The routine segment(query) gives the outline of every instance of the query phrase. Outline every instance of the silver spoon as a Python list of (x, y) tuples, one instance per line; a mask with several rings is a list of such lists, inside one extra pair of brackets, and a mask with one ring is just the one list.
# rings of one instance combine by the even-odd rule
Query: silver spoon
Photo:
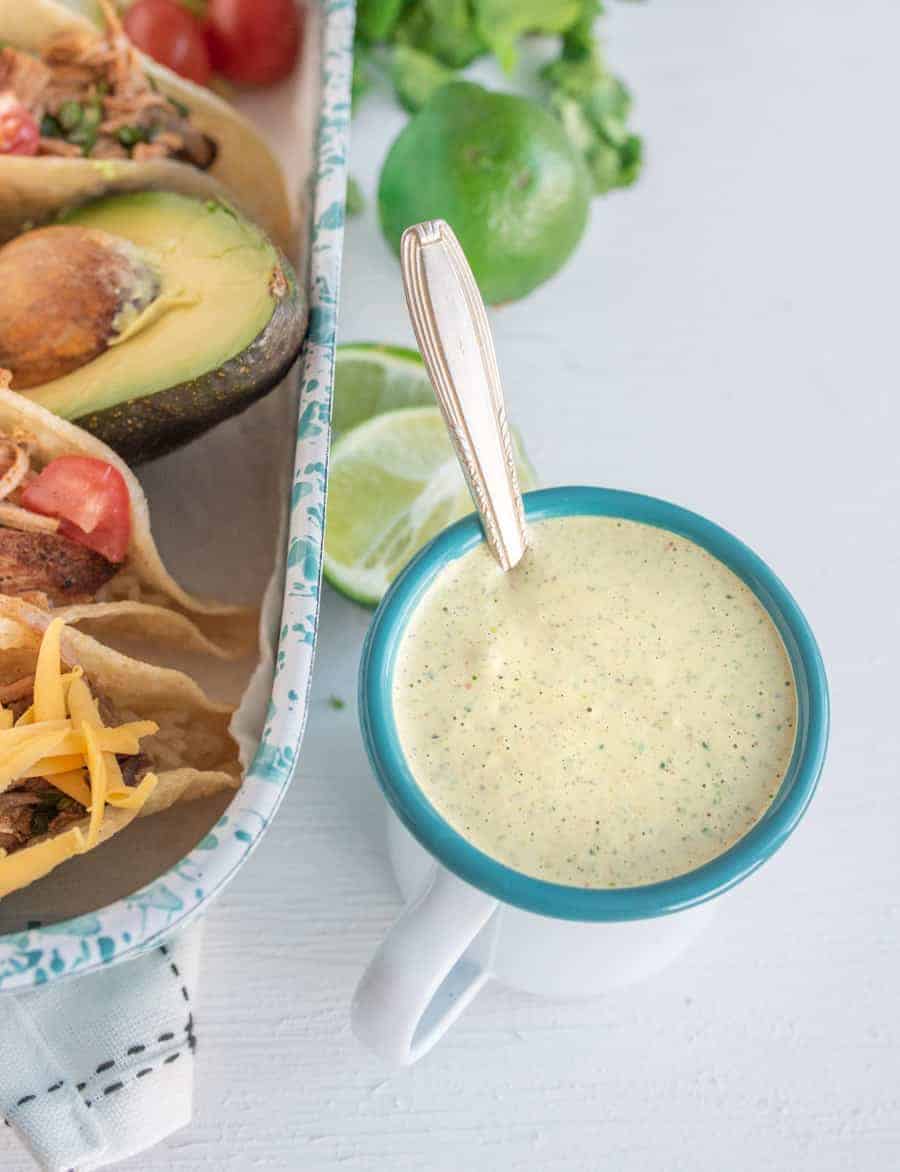
[(513, 568), (523, 556), (527, 543), (524, 511), (491, 332), (484, 305), (469, 264), (452, 229), (444, 220), (434, 220), (407, 227), (401, 241), (401, 270), (410, 319), (451, 440), (482, 523), (489, 548), (504, 572)]

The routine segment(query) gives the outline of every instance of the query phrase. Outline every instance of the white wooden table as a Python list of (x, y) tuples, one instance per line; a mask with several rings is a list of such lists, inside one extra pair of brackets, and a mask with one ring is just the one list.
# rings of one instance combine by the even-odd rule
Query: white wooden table
[[(500, 362), (513, 417), (545, 482), (595, 482), (659, 494), (710, 515), (758, 548), (795, 591), (819, 636), (832, 682), (835, 724), (820, 792), (798, 834), (762, 871), (723, 900), (717, 924), (686, 958), (655, 981), (593, 1002), (553, 1004), (490, 988), (435, 1051), (416, 1067), (392, 1076), (356, 1044), (348, 1028), (348, 1004), (358, 975), (400, 905), (384, 859), (380, 798), (364, 757), (355, 715), (355, 671), (368, 613), (326, 591), (310, 722), (298, 777), (265, 843), (208, 916), (194, 1125), (128, 1166), (145, 1170), (350, 1169), (362, 1172), (460, 1172), (465, 1169), (612, 1172), (886, 1172), (900, 1166), (900, 723), (896, 666), (898, 650), (900, 389), (897, 385), (898, 16), (889, 0), (754, 0), (748, 4), (656, 0), (615, 9), (610, 25), (612, 57), (635, 88), (650, 158), (645, 175), (634, 191), (595, 202), (589, 235), (564, 273), (527, 300), (494, 314)], [(381, 241), (372, 209), (348, 227), (341, 327), (343, 340), (409, 341), (396, 264)], [(403, 115), (373, 100), (355, 122), (353, 171), (371, 194), (380, 160)], [(19, 1172), (27, 1163), (4, 1139), (0, 1167)]]

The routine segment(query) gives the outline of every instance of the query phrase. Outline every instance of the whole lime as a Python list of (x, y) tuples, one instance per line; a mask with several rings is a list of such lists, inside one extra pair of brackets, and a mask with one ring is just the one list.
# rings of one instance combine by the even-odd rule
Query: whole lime
[(592, 185), (582, 159), (571, 145), (561, 125), (545, 108), (526, 98), (487, 90), (475, 84), (457, 81), (440, 88), (403, 129), (391, 147), (381, 173), (378, 198), (382, 229), (390, 245), (398, 252), (403, 230), (413, 223), (438, 218), (447, 220), (459, 237), (486, 301), (494, 303), (521, 298), (560, 269), (580, 240), (587, 218)]

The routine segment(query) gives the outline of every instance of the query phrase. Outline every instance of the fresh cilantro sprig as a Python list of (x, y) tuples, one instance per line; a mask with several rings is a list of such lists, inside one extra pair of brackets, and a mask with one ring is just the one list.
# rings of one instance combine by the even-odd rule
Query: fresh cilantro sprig
[(643, 150), (641, 138), (629, 130), (628, 123), (631, 107), (631, 95), (625, 84), (608, 70), (597, 41), (580, 36), (564, 37), (560, 57), (546, 65), (540, 73), (548, 89), (548, 102), (562, 122), (570, 139), (584, 155), (594, 181), (595, 192), (601, 194), (614, 188), (627, 186), (634, 182), (640, 172)]

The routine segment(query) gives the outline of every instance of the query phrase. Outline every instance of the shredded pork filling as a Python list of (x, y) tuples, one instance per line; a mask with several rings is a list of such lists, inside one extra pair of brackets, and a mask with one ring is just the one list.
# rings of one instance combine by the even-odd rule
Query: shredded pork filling
[(217, 155), (215, 143), (191, 124), (188, 108), (159, 92), (144, 70), (113, 8), (101, 0), (108, 28), (103, 33), (80, 28), (61, 31), (44, 45), (40, 58), (7, 46), (0, 50), (0, 94), (10, 93), (35, 117), (41, 132), (38, 155), (146, 160), (170, 156), (207, 170)]
[(26, 594), (42, 594), (51, 605), (66, 605), (95, 600), (98, 591), (116, 574), (117, 566), (101, 555), (57, 533), (20, 531), (7, 527), (0, 512), (0, 593), (21, 597)]
[(0, 847), (8, 854), (20, 849), (33, 839), (45, 834), (59, 832), (86, 815), (85, 809), (77, 802), (63, 794), (43, 778), (34, 778), (25, 782), (19, 787), (0, 795)]

